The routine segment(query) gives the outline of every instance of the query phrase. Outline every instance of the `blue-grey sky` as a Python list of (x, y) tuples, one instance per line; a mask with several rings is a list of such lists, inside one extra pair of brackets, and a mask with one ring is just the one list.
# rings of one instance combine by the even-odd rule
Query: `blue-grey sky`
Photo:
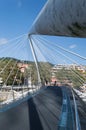
[(46, 0), (0, 0), (0, 38), (5, 38), (9, 39), (13, 38), (17, 36), (28, 32), (31, 26), (37, 15), (40, 11), (44, 4), (45, 4)]
[[(32, 24), (42, 8), (47, 0), (0, 0), (0, 43), (1, 43), (8, 40), (16, 37), (23, 34), (28, 33), (30, 29)], [(86, 38), (71, 38), (48, 36), (49, 37), (45, 37), (54, 43), (58, 43), (56, 44), (60, 45), (65, 48), (80, 54), (81, 55), (85, 57), (86, 57)], [(81, 64), (82, 63), (86, 64), (86, 61), (83, 61), (76, 57), (72, 56), (71, 57), (73, 58)], [(66, 52), (61, 52), (64, 53)]]

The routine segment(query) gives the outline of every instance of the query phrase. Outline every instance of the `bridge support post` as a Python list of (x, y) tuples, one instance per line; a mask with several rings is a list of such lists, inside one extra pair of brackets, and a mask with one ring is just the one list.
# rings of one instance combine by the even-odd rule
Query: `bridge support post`
[(31, 37), (30, 33), (28, 36), (29, 38), (30, 45), (32, 53), (35, 63), (37, 71), (38, 81), (38, 90), (41, 86), (41, 80), (40, 76), (39, 69), (37, 61), (38, 61), (37, 58), (34, 48)]

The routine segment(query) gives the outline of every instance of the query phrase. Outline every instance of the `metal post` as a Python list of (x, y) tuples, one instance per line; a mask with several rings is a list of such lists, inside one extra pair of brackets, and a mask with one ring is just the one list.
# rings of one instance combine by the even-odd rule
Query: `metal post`
[(37, 60), (37, 58), (33, 45), (31, 38), (31, 35), (29, 35), (30, 46), (31, 48), (32, 53), (36, 66), (38, 78), (38, 88), (42, 87), (41, 86), (41, 82), (39, 70)]
[(73, 90), (74, 89), (71, 89), (73, 97), (74, 104), (75, 114), (75, 120), (76, 124), (75, 122), (76, 126), (76, 130), (81, 130), (81, 128), (79, 118), (77, 107), (77, 106), (74, 93)]

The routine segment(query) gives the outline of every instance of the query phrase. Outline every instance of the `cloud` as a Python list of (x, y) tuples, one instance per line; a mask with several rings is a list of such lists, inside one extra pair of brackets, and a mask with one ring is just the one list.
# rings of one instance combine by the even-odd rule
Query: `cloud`
[(0, 45), (3, 44), (7, 43), (9, 41), (5, 38), (0, 38)]
[(76, 44), (73, 44), (68, 47), (71, 49), (73, 49), (77, 47)]
[(17, 4), (18, 8), (21, 8), (22, 6), (22, 4), (21, 0), (19, 0)]

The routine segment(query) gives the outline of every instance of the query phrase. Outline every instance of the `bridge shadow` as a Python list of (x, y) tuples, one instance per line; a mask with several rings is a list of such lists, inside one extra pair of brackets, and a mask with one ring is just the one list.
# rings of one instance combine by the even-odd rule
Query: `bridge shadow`
[(30, 130), (50, 130), (54, 129), (52, 130), (57, 130), (57, 125), (59, 120), (59, 116), (61, 111), (61, 103), (58, 102), (60, 96), (62, 96), (61, 92), (59, 91), (57, 91), (61, 94), (59, 96), (58, 92), (57, 94), (55, 93), (56, 91), (56, 88), (55, 91), (52, 92), (51, 92), (53, 88), (52, 87), (50, 92), (50, 87), (48, 91), (45, 91), (39, 94), (27, 101), (28, 105), (28, 114), (29, 120)]
[(43, 128), (39, 117), (38, 113), (36, 109), (36, 104), (35, 106), (34, 102), (32, 97), (28, 102), (28, 113), (29, 115), (28, 116), (29, 118), (30, 130), (43, 130)]
[(59, 116), (61, 111), (61, 100), (62, 96), (61, 91), (57, 88), (50, 87), (48, 88), (31, 98), (24, 102), (23, 102), (15, 107), (12, 108), (4, 112), (0, 113), (0, 130), (57, 130), (57, 125), (59, 120)]

